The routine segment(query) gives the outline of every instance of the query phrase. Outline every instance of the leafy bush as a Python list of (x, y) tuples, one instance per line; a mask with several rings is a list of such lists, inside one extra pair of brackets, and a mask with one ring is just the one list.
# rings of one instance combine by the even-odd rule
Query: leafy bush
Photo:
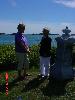
[[(17, 67), (17, 60), (15, 54), (15, 46), (13, 45), (0, 45), (0, 69), (16, 69)], [(33, 66), (37, 68), (39, 67), (39, 46), (38, 45), (34, 45), (30, 47), (30, 51), (31, 51), (29, 55), (30, 67), (31, 69)], [(55, 56), (55, 52), (57, 52), (55, 50), (57, 49), (53, 48), (52, 47), (51, 51), (52, 60), (51, 60), (53, 64), (54, 62), (55, 58), (54, 60)]]
[(10, 66), (12, 66), (17, 63), (17, 61), (15, 55), (15, 46), (13, 45), (1, 45), (0, 48), (0, 69), (9, 69)]
[(30, 63), (30, 67), (37, 66), (38, 68), (39, 64), (39, 49), (38, 45), (32, 45), (34, 46), (30, 47), (30, 52), (31, 50), (29, 57)]

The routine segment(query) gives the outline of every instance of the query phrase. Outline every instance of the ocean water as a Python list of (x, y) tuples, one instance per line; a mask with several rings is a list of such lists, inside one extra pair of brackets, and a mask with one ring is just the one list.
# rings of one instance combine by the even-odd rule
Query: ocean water
[[(5, 34), (7, 35), (0, 35), (0, 44), (11, 44), (11, 45), (15, 43), (15, 35)], [(29, 34), (25, 34), (26, 37), (28, 41), (30, 47), (31, 46), (35, 44), (39, 44), (41, 40), (42, 36), (43, 35), (35, 35)], [(55, 39), (58, 35), (48, 35), (51, 37), (52, 41), (52, 47), (56, 47), (57, 45)]]

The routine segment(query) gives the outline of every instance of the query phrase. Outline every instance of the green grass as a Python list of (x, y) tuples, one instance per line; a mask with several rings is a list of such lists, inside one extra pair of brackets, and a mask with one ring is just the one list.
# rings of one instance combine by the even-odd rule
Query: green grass
[(27, 76), (27, 79), (26, 80), (16, 81), (17, 82), (13, 81), (17, 78), (17, 71), (10, 71), (8, 72), (9, 76), (9, 92), (8, 96), (6, 96), (5, 91), (5, 72), (0, 73), (1, 76), (0, 81), (0, 100), (17, 100), (18, 95), (19, 96), (22, 96), (22, 99), (25, 100), (75, 100), (75, 80), (74, 80), (70, 82), (65, 83), (59, 82), (61, 83), (54, 81), (50, 80), (49, 82), (49, 79), (45, 79), (37, 78), (37, 76), (39, 72), (38, 70), (33, 69), (28, 72), (32, 75), (31, 76)]

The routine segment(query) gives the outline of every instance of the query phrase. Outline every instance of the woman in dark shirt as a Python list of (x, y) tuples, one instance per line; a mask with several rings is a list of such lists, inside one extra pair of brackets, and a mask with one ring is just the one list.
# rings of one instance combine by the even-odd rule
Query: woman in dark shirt
[(43, 31), (43, 36), (40, 43), (40, 51), (39, 49), (40, 57), (40, 73), (42, 77), (47, 76), (49, 76), (49, 71), (50, 61), (50, 57), (51, 43), (51, 38), (47, 35), (49, 35), (49, 30), (46, 28), (44, 28)]

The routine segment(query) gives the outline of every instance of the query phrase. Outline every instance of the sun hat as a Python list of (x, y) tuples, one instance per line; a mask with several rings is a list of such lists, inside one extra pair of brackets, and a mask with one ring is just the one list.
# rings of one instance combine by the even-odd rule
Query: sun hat
[(50, 30), (46, 27), (44, 27), (43, 30), (43, 32), (45, 32), (49, 33)]

